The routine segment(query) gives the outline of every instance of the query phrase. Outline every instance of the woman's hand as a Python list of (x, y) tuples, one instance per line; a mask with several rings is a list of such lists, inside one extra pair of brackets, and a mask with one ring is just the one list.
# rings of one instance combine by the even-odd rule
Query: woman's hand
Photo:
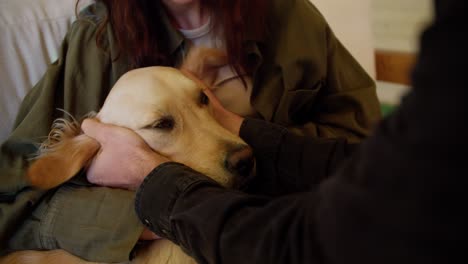
[(140, 136), (130, 129), (101, 123), (94, 119), (85, 119), (81, 127), (85, 134), (97, 140), (101, 145), (100, 151), (95, 158), (87, 171), (87, 178), (89, 182), (99, 185), (104, 186), (123, 188), (131, 190), (136, 190), (147, 175), (156, 167), (162, 163), (169, 161), (169, 160), (153, 151)]
[(234, 134), (239, 136), (239, 131), (244, 118), (236, 114), (231, 112), (223, 107), (221, 103), (213, 93), (210, 89), (203, 89), (204, 93), (209, 99), (211, 109), (216, 120), (225, 128)]

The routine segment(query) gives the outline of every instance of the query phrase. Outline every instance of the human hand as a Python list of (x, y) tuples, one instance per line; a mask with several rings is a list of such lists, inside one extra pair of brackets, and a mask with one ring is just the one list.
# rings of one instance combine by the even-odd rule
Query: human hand
[(81, 127), (85, 134), (93, 138), (99, 142), (101, 146), (100, 152), (96, 156), (91, 165), (87, 171), (87, 177), (88, 181), (97, 185), (122, 188), (132, 190), (136, 190), (147, 175), (156, 167), (162, 163), (169, 161), (169, 160), (153, 151), (140, 136), (133, 131), (127, 128), (101, 123), (95, 119), (85, 119)]
[(145, 227), (142, 233), (139, 238), (139, 240), (155, 240), (160, 239), (162, 238), (158, 236), (154, 233)]
[(213, 93), (210, 89), (204, 89), (203, 91), (209, 99), (211, 109), (216, 120), (225, 128), (234, 134), (239, 135), (240, 128), (244, 118), (224, 108), (220, 101), (218, 99)]

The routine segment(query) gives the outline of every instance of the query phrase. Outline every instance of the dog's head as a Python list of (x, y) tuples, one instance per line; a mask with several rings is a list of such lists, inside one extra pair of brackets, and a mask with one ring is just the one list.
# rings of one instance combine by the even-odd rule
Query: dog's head
[[(252, 175), (254, 164), (252, 151), (245, 142), (218, 124), (212, 115), (207, 98), (202, 91), (205, 84), (209, 84), (214, 80), (217, 67), (225, 65), (226, 59), (224, 55), (214, 50), (198, 49), (191, 52), (181, 69), (166, 67), (150, 67), (133, 70), (123, 75), (114, 86), (96, 117), (102, 122), (126, 127), (138, 133), (152, 149), (174, 161), (182, 163), (209, 176), (224, 186), (239, 185)], [(27, 173), (32, 185), (44, 188), (52, 188), (64, 182), (75, 175), (99, 151), (99, 144), (94, 140), (81, 133), (78, 125), (73, 126), (68, 124), (59, 126), (59, 132), (55, 131), (44, 152), (31, 166)]]

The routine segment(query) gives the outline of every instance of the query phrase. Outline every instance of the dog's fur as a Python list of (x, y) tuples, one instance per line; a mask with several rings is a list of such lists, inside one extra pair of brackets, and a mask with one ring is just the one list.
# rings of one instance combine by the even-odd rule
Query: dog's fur
[[(208, 106), (200, 102), (202, 90), (215, 81), (217, 68), (226, 64), (226, 56), (217, 50), (205, 49), (194, 49), (189, 55), (180, 69), (165, 67), (150, 67), (133, 70), (123, 75), (114, 86), (96, 117), (102, 122), (126, 127), (132, 129), (142, 137), (152, 149), (175, 161), (183, 163), (211, 177), (224, 186), (230, 187), (234, 184), (239, 173), (226, 164), (245, 159), (252, 159), (252, 152), (245, 142), (219, 125), (213, 117)], [(68, 180), (89, 163), (101, 148), (98, 142), (82, 133), (79, 124), (61, 120), (56, 123), (38, 158), (27, 171), (27, 176), (33, 186), (44, 189), (49, 189), (57, 186)], [(166, 240), (156, 240), (149, 247), (139, 252), (132, 263), (194, 263), (194, 260), (181, 251), (179, 247)], [(0, 260), (0, 264), (7, 263), (90, 263), (73, 256), (62, 250), (50, 251), (26, 251), (16, 252)], [(167, 127), (167, 122), (174, 123), (173, 128)]]

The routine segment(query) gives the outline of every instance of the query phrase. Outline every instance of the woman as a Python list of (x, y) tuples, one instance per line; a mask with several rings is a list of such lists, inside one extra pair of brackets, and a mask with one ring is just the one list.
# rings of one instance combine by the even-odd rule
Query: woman
[(59, 108), (77, 117), (99, 109), (110, 89), (119, 77), (130, 69), (152, 65), (179, 65), (191, 45), (206, 45), (226, 49), (230, 65), (221, 70), (214, 92), (228, 109), (244, 116), (253, 116), (286, 126), (297, 132), (320, 138), (344, 137), (351, 141), (358, 141), (367, 135), (380, 114), (373, 81), (340, 43), (316, 8), (307, 0), (227, 0), (209, 1), (187, 0), (137, 1), (101, 0), (84, 10), (69, 31), (63, 43), (59, 59), (51, 65), (42, 79), (23, 101), (12, 136), (2, 145), (0, 190), (1, 198), (0, 242), (8, 249), (42, 248), (47, 249), (59, 247), (83, 258), (96, 261), (116, 262), (126, 260), (131, 250), (142, 234), (143, 227), (134, 213), (133, 192), (92, 186), (81, 174), (50, 194), (28, 188), (24, 175), (29, 156), (36, 151), (35, 144), (46, 136), (53, 120), (63, 115)]

